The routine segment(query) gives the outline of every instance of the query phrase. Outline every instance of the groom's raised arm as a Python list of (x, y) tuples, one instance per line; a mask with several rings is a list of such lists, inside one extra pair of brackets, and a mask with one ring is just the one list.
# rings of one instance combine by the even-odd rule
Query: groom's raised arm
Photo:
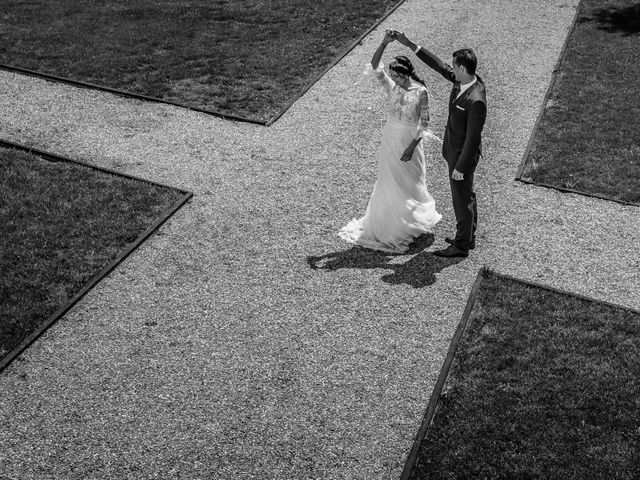
[(451, 66), (444, 62), (434, 54), (410, 40), (401, 32), (396, 31), (393, 36), (398, 42), (412, 50), (421, 61), (438, 73), (440, 73), (447, 81), (455, 82), (455, 75), (452, 70)]

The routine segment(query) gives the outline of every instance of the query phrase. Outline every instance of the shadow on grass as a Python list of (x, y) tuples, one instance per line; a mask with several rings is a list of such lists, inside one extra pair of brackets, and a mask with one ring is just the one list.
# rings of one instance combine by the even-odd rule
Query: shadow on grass
[(621, 8), (613, 6), (606, 8), (599, 9), (594, 12), (595, 18), (600, 24), (599, 29), (605, 30), (610, 32), (621, 33), (625, 36), (628, 36), (640, 33), (640, 3), (636, 3), (625, 8)]
[[(422, 235), (411, 245), (409, 251), (402, 255), (397, 255), (371, 250), (356, 246), (344, 251), (330, 253), (319, 256), (308, 256), (307, 261), (312, 269), (323, 269), (332, 271), (344, 268), (365, 269), (388, 269), (394, 272), (382, 276), (380, 280), (393, 285), (407, 284), (415, 288), (423, 288), (434, 284), (436, 280), (436, 274), (446, 268), (456, 264), (463, 260), (462, 258), (446, 258), (438, 257), (424, 250), (433, 244), (434, 239), (433, 235)], [(414, 255), (403, 263), (391, 263), (393, 259)]]

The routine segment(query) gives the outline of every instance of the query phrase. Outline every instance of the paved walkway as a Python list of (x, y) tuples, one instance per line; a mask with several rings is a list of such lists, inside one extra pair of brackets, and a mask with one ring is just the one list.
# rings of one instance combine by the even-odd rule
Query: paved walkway
[[(238, 124), (178, 108), (141, 102), (0, 71), (1, 137), (194, 191), (194, 199), (0, 376), (0, 476), (22, 479), (154, 478), (215, 479), (398, 479), (477, 272), (484, 265), (506, 274), (634, 308), (640, 308), (639, 208), (525, 185), (513, 181), (574, 14), (577, 0), (408, 1), (307, 93), (272, 128)], [(336, 238), (335, 231), (363, 209), (376, 172), (372, 162), (384, 116), (379, 88), (358, 77), (387, 27), (396, 25), (443, 57), (462, 45), (474, 45), (488, 89), (490, 118), (485, 131), (486, 154), (476, 177), (482, 227), (474, 255), (461, 262), (438, 260), (430, 254), (454, 227), (444, 164), (432, 146), (429, 185), (445, 218), (433, 244), (424, 251), (390, 259), (379, 255), (363, 257)], [(434, 130), (441, 135), (448, 87), (424, 68), (432, 92)]]

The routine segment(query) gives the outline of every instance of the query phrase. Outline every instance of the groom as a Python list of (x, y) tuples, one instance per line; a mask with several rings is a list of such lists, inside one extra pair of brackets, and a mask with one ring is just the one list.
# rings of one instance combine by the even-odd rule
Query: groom
[(475, 234), (477, 223), (477, 210), (476, 197), (473, 187), (474, 172), (481, 155), (481, 135), (487, 114), (485, 84), (475, 73), (477, 64), (475, 53), (470, 49), (462, 49), (453, 53), (452, 65), (446, 64), (432, 53), (408, 39), (402, 32), (394, 31), (393, 36), (398, 42), (414, 51), (418, 58), (454, 85), (450, 97), (448, 119), (444, 136), (442, 153), (448, 164), (452, 201), (456, 218), (456, 234), (454, 238), (446, 237), (445, 241), (450, 244), (447, 248), (435, 251), (434, 254), (443, 257), (467, 257), (470, 250), (475, 248)]

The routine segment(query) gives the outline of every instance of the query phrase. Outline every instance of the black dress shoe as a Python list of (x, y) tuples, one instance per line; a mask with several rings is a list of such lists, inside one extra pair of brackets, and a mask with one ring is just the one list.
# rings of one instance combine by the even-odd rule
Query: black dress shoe
[(460, 249), (454, 245), (451, 245), (445, 249), (433, 251), (434, 255), (442, 257), (468, 257), (468, 251)]
[[(452, 245), (455, 245), (455, 240), (450, 237), (445, 237), (445, 242), (446, 242)], [(469, 249), (471, 250), (475, 249), (476, 244), (475, 243), (475, 239), (471, 241), (471, 242), (469, 245)]]

